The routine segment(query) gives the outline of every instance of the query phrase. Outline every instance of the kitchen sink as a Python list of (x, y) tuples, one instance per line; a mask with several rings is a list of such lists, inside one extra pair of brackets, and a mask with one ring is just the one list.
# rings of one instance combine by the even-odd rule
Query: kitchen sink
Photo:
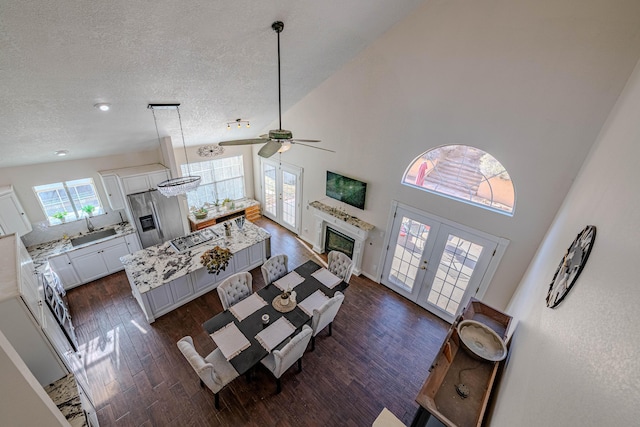
[(110, 229), (103, 230), (82, 236), (70, 239), (71, 243), (74, 247), (92, 242), (96, 240), (102, 239), (116, 234), (116, 230), (112, 228)]

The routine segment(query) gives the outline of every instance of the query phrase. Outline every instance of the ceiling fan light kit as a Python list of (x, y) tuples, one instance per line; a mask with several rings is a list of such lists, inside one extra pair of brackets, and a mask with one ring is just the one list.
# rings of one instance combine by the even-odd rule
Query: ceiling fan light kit
[(166, 197), (170, 197), (184, 194), (197, 188), (201, 180), (201, 176), (192, 176), (185, 143), (183, 130), (179, 108), (179, 104), (148, 104), (147, 108), (152, 110), (159, 143), (160, 139), (155, 112), (155, 110), (176, 110), (178, 115), (183, 147), (187, 164), (187, 168), (189, 175), (181, 177), (169, 179), (158, 184), (157, 188), (160, 193)]
[[(285, 24), (281, 21), (277, 21), (272, 24), (272, 28), (277, 34), (277, 49), (278, 71), (278, 104), (279, 128), (274, 130), (270, 130), (268, 134), (262, 135), (257, 138), (237, 140), (222, 141), (218, 144), (222, 146), (247, 145), (258, 144), (265, 144), (259, 151), (258, 155), (264, 158), (268, 158), (277, 153), (281, 153), (289, 150), (292, 144), (297, 144), (325, 151), (336, 152), (332, 150), (306, 144), (304, 143), (319, 143), (321, 140), (294, 139), (291, 131), (282, 128), (281, 76), (280, 43), (280, 34), (283, 30)], [(227, 123), (228, 130), (233, 122)]]

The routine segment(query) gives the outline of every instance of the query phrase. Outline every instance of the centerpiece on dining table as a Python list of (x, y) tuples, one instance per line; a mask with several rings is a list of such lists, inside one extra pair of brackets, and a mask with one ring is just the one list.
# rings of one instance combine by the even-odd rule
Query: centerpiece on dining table
[(277, 295), (274, 299), (272, 303), (273, 307), (277, 310), (281, 312), (288, 312), (292, 310), (296, 307), (296, 292), (291, 290), (290, 288)]
[(215, 247), (204, 252), (201, 256), (201, 264), (207, 268), (209, 274), (214, 274), (218, 275), (220, 271), (224, 271), (228, 265), (231, 258), (232, 254), (230, 250), (226, 248), (222, 248), (219, 246), (215, 246)]

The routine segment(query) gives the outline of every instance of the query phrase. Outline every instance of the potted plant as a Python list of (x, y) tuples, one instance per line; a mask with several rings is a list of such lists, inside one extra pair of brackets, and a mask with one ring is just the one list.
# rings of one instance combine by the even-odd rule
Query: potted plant
[(64, 223), (66, 219), (67, 212), (65, 211), (61, 211), (63, 212), (57, 212), (52, 215), (52, 217), (57, 219), (62, 223)]
[(92, 205), (86, 205), (81, 208), (81, 210), (87, 214), (87, 216), (91, 217), (96, 208)]

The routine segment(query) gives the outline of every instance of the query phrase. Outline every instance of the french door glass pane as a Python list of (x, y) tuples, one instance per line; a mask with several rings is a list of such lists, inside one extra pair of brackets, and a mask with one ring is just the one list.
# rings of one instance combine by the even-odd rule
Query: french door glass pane
[(393, 259), (388, 279), (393, 283), (409, 292), (413, 289), (426, 241), (429, 233), (430, 227), (410, 218), (403, 217), (400, 229), (395, 244)]
[(296, 184), (296, 175), (283, 170), (283, 208), (283, 221), (284, 221), (294, 227), (296, 226)]
[(264, 182), (265, 202), (265, 206), (264, 208), (266, 212), (274, 216), (277, 214), (276, 207), (277, 196), (276, 193), (276, 168), (273, 166), (264, 163)]
[(436, 275), (429, 293), (428, 300), (431, 304), (435, 305), (452, 315), (455, 315), (469, 284), (469, 281), (483, 250), (482, 246), (458, 237), (449, 233), (446, 245), (438, 265)]

